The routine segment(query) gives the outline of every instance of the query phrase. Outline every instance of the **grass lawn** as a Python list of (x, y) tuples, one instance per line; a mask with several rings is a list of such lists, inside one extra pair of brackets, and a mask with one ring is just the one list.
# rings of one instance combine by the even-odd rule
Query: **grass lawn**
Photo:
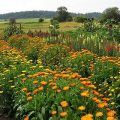
[[(38, 22), (38, 18), (33, 18), (31, 19), (19, 19), (15, 20), (18, 22), (16, 23), (21, 23), (22, 27), (22, 28), (26, 33), (28, 30), (32, 30), (32, 31), (36, 30), (40, 31), (38, 30), (44, 31), (48, 31), (49, 30), (50, 20), (49, 19), (45, 19), (45, 21), (41, 23)], [(61, 31), (65, 30), (63, 31), (73, 30), (77, 29), (80, 25), (80, 23), (72, 22), (62, 22), (64, 23), (60, 23), (60, 27), (59, 30)], [(6, 21), (0, 20), (0, 33), (4, 31), (3, 30), (8, 26), (8, 21)]]

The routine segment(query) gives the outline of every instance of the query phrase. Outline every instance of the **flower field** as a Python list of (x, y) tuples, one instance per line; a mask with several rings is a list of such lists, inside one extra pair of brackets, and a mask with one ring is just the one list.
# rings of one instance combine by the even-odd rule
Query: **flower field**
[(120, 63), (120, 59), (119, 55), (120, 51), (118, 37), (116, 40), (116, 36), (112, 36), (112, 40), (109, 40), (108, 36), (100, 30), (92, 34), (80, 31), (74, 32), (62, 33), (56, 36), (30, 36), (25, 34), (12, 36), (6, 41), (0, 39), (0, 111), (1, 111), (11, 117), (15, 117), (16, 120), (119, 120), (120, 118), (120, 69), (119, 71)]

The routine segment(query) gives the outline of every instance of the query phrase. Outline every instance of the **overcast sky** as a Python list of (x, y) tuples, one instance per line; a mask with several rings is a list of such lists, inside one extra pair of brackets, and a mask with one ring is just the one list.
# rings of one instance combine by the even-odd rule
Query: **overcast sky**
[(21, 11), (42, 10), (47, 10), (56, 11), (59, 6), (65, 6), (67, 7), (69, 12), (83, 13), (94, 12), (101, 12), (105, 9), (109, 7), (113, 7), (115, 6), (119, 8), (120, 10), (120, 0), (0, 0), (0, 14), (3, 13), (14, 12)]

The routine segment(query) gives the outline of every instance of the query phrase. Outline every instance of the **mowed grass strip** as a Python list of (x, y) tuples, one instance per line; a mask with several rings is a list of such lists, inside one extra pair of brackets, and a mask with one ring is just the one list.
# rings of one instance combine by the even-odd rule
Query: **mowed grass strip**
[[(16, 20), (18, 24), (18, 27), (20, 22), (22, 26), (22, 29), (26, 32), (30, 30), (32, 31), (36, 30), (39, 31), (40, 30), (44, 32), (49, 31), (50, 19), (45, 19), (45, 21), (41, 23), (37, 21), (40, 19), (38, 18), (33, 18), (29, 19), (18, 19)], [(64, 23), (60, 23), (60, 27), (59, 30), (62, 31), (67, 31), (74, 30), (80, 27), (82, 25), (80, 23), (74, 22), (62, 22)], [(9, 25), (8, 20), (6, 21), (0, 20), (0, 33), (2, 33), (5, 28)]]

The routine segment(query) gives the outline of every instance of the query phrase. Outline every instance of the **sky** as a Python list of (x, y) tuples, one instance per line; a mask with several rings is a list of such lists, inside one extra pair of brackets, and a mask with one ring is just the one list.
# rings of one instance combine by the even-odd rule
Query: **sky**
[(0, 0), (0, 14), (2, 14), (12, 12), (26, 11), (37, 10), (45, 10), (56, 11), (58, 7), (63, 6), (67, 7), (68, 11), (70, 12), (81, 13), (98, 12), (103, 12), (106, 8), (113, 7), (118, 7), (120, 10), (120, 0)]

